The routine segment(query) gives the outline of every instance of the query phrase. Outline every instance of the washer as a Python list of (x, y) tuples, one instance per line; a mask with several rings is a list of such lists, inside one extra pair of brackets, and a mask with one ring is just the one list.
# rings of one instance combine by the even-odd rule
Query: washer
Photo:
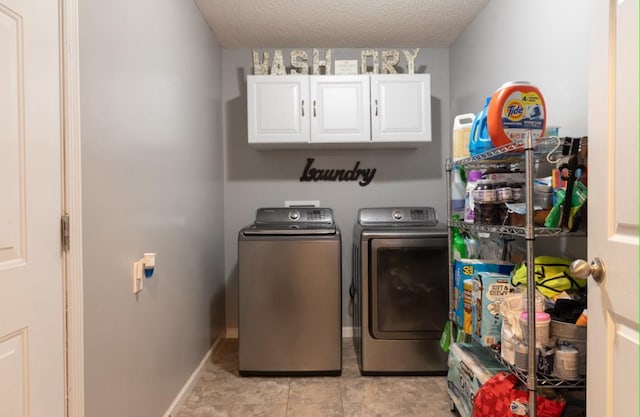
[(239, 371), (241, 375), (300, 374), (340, 375), (342, 358), (341, 328), (341, 234), (334, 222), (332, 210), (328, 208), (305, 207), (291, 208), (258, 208), (255, 223), (240, 230), (238, 240), (239, 309)]
[(353, 301), (354, 335), (360, 370), (363, 375), (390, 374), (443, 375), (447, 373), (447, 356), (440, 348), (439, 341), (448, 317), (449, 284), (448, 263), (448, 241), (446, 228), (438, 223), (435, 211), (432, 207), (387, 207), (360, 209), (353, 233), (353, 267), (350, 294)]

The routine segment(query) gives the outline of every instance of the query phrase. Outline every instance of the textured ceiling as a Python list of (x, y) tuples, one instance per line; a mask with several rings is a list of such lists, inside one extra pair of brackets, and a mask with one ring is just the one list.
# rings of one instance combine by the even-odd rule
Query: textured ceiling
[(482, 8), (487, 4), (488, 0), (195, 0), (223, 48), (282, 48), (305, 47), (332, 48), (366, 47), (449, 47)]

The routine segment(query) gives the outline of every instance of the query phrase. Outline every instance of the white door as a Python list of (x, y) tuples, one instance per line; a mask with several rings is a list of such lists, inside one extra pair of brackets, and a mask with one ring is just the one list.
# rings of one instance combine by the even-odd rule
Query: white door
[(258, 75), (247, 77), (247, 98), (248, 140), (249, 144), (283, 143), (308, 143), (310, 126), (309, 117), (309, 81), (307, 75), (283, 75), (279, 76)]
[(370, 142), (371, 138), (370, 113), (369, 109), (370, 97), (369, 77), (365, 75), (341, 76), (319, 75), (321, 76), (310, 76), (311, 118), (311, 143), (345, 143)]
[(0, 0), (0, 417), (61, 417), (65, 415), (65, 394), (63, 303), (63, 280), (60, 235), (61, 195), (61, 134), (59, 36), (59, 2), (55, 0)]
[(624, 417), (638, 416), (638, 278), (638, 61), (638, 0), (633, 0), (590, 1), (591, 33), (589, 43), (589, 146), (588, 259), (601, 258), (605, 266), (604, 280), (599, 284), (589, 278), (588, 295), (588, 320), (587, 417)]
[(371, 75), (371, 104), (372, 140), (382, 142), (431, 142), (431, 113), (430, 74), (384, 74), (382, 75)]

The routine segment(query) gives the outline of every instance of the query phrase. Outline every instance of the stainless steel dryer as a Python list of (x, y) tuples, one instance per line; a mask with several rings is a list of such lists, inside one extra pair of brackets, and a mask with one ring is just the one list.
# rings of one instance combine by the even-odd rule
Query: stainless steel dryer
[(353, 232), (353, 267), (350, 294), (353, 300), (354, 336), (360, 370), (363, 375), (390, 374), (442, 375), (447, 372), (447, 356), (439, 347), (439, 340), (448, 317), (448, 242), (446, 228), (438, 224), (435, 210), (430, 207), (400, 207), (396, 208), (366, 208), (359, 210), (358, 219)]
[(341, 234), (334, 222), (332, 210), (328, 208), (283, 208), (258, 208), (255, 222), (239, 232), (238, 245), (239, 301), (239, 371), (241, 375), (280, 374), (316, 374), (339, 375), (341, 371), (342, 354), (341, 333)]

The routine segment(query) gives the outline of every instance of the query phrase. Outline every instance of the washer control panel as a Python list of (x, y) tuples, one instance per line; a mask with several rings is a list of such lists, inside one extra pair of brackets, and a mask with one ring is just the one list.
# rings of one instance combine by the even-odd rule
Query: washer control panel
[(308, 207), (278, 207), (274, 208), (259, 208), (256, 215), (256, 224), (273, 224), (296, 223), (319, 224), (329, 224), (333, 223), (333, 219), (332, 210), (328, 208)]
[(364, 208), (359, 210), (358, 217), (358, 222), (363, 225), (380, 224), (422, 225), (429, 226), (435, 226), (438, 222), (436, 213), (434, 208), (430, 207), (387, 207), (383, 208)]

